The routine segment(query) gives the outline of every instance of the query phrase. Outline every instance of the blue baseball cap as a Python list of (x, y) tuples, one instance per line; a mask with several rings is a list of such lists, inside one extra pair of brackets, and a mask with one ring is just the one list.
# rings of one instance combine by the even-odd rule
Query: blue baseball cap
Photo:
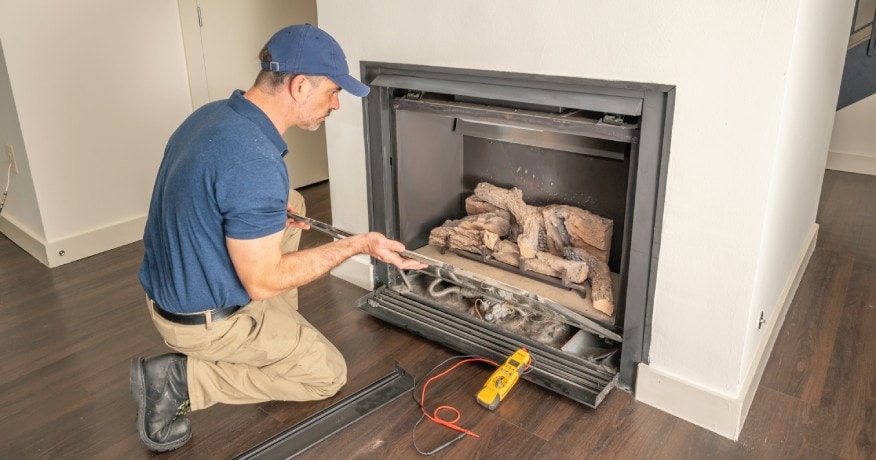
[(350, 75), (345, 55), (337, 41), (326, 32), (308, 23), (308, 24), (287, 26), (276, 33), (269, 39), (266, 45), (272, 60), (268, 62), (260, 62), (263, 70), (309, 75), (326, 76), (343, 89), (358, 97), (365, 97), (370, 91), (369, 87)]

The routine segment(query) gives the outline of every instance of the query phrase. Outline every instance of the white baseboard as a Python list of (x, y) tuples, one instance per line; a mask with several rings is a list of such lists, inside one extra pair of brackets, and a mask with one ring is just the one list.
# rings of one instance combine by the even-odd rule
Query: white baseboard
[(374, 290), (374, 270), (369, 257), (363, 256), (356, 256), (348, 260), (330, 272), (332, 275), (345, 280), (370, 291)]
[(45, 242), (40, 238), (28, 231), (25, 226), (20, 223), (13, 218), (5, 217), (0, 217), (0, 233), (2, 233), (13, 242), (44, 265), (48, 265), (48, 260), (45, 247)]
[(735, 440), (742, 405), (736, 399), (699, 386), (682, 378), (669, 374), (641, 362), (638, 367), (635, 395), (636, 400), (651, 406), (723, 436)]
[(638, 371), (635, 394), (637, 401), (647, 404), (733, 440), (737, 440), (744, 424), (775, 342), (783, 324), (785, 317), (813, 252), (817, 238), (818, 224), (814, 224), (798, 256), (795, 269), (787, 280), (772, 317), (767, 323), (769, 327), (755, 354), (754, 359), (739, 395), (735, 396), (719, 393), (643, 363), (638, 366)]
[(46, 266), (52, 268), (78, 260), (125, 245), (142, 239), (146, 220), (146, 216), (142, 216), (63, 239), (48, 243), (32, 235), (11, 219), (7, 220), (0, 220), (0, 230), (10, 239)]
[(834, 152), (829, 152), (827, 158), (826, 169), (840, 171), (871, 175), (876, 176), (876, 156), (871, 156)]

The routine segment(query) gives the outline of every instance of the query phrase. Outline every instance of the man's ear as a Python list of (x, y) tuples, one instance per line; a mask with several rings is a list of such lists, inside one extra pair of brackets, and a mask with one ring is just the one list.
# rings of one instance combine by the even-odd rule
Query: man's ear
[(297, 101), (303, 100), (309, 93), (310, 89), (310, 83), (307, 77), (304, 75), (299, 74), (290, 79), (288, 88), (293, 99)]

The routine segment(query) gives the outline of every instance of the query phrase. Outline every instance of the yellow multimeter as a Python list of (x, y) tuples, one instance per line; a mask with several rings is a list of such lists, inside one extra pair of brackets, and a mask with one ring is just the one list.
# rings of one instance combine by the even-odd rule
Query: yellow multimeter
[(519, 379), (520, 376), (529, 365), (531, 361), (531, 356), (525, 348), (520, 348), (507, 359), (505, 363), (497, 368), (489, 378), (477, 395), (477, 402), (490, 410), (495, 410), (498, 406), (501, 400), (504, 399)]

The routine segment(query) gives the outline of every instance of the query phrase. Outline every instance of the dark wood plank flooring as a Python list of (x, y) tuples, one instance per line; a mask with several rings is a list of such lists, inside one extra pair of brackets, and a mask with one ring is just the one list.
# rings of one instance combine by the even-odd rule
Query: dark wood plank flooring
[[(817, 220), (821, 225), (818, 243), (777, 341), (739, 442), (734, 442), (635, 401), (631, 394), (615, 389), (595, 411), (524, 381), (496, 412), (485, 411), (474, 403), (474, 394), (491, 371), (483, 365), (469, 365), (430, 388), (429, 400), (456, 406), (463, 413), (460, 423), (481, 435), (479, 439), (467, 438), (435, 455), (439, 458), (684, 458), (876, 458), (876, 255), (876, 177), (827, 171)], [(131, 357), (168, 352), (149, 321), (136, 274), (143, 250), (139, 242), (53, 269), (47, 269), (0, 234), (0, 454), (0, 458), (230, 458), (391, 371), (395, 361), (417, 378), (454, 353), (372, 318), (353, 307), (365, 290), (333, 277), (325, 277), (301, 289), (301, 310), (345, 354), (350, 368), (348, 385), (332, 400), (303, 403), (274, 402), (242, 406), (221, 405), (190, 414), (195, 436), (185, 447), (167, 454), (153, 454), (142, 448), (134, 430), (135, 407), (128, 392), (128, 364)], [(411, 432), (420, 412), (407, 395), (305, 453), (302, 458), (420, 458), (412, 446)], [(330, 221), (329, 187), (324, 183), (304, 189), (310, 216)], [(425, 451), (453, 437), (451, 432), (426, 421), (417, 431), (417, 442)], [(322, 243), (327, 239), (313, 230), (302, 241), (303, 248)]]

